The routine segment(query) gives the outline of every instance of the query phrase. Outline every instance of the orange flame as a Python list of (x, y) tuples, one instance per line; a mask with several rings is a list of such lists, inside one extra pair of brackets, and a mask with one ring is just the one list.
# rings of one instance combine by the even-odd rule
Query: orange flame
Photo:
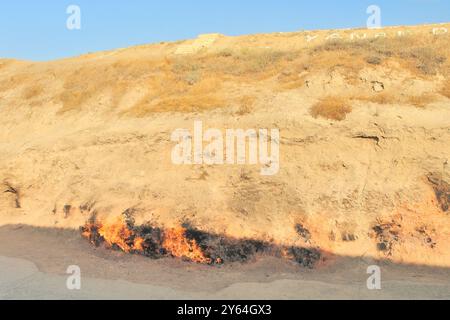
[(144, 250), (144, 244), (145, 240), (144, 239), (140, 237), (136, 237), (134, 240), (133, 246), (135, 251), (139, 252), (143, 252)]
[(121, 249), (126, 252), (130, 252), (132, 247), (127, 243), (132, 235), (132, 233), (123, 222), (120, 218), (116, 222), (108, 223), (101, 226), (98, 231), (99, 233), (105, 240), (110, 246), (117, 245)]
[[(119, 218), (113, 222), (101, 223), (99, 222), (86, 224), (81, 235), (90, 240), (97, 238), (94, 236), (97, 234), (110, 246), (116, 246), (123, 251), (128, 253), (133, 252), (144, 253), (145, 249), (145, 241), (142, 237), (136, 236), (135, 232), (129, 228), (123, 219)], [(185, 258), (198, 263), (210, 264), (213, 261), (205, 255), (202, 250), (194, 239), (188, 239), (186, 236), (187, 229), (181, 227), (177, 228), (169, 229), (164, 230), (161, 246), (168, 254), (178, 258)]]
[(174, 229), (169, 229), (165, 231), (163, 246), (169, 253), (175, 257), (182, 258), (186, 258), (194, 262), (209, 264), (211, 263), (211, 259), (206, 257), (199, 246), (195, 240), (191, 240), (186, 238), (186, 229), (181, 227)]
[(86, 225), (82, 234), (83, 237), (90, 239), (93, 234), (93, 230), (97, 229), (98, 233), (104, 240), (109, 246), (115, 246), (119, 247), (122, 251), (129, 253), (133, 251), (143, 251), (143, 247), (144, 239), (135, 236), (134, 232), (128, 228), (128, 227), (120, 217), (115, 221), (106, 223), (102, 223), (88, 224)]

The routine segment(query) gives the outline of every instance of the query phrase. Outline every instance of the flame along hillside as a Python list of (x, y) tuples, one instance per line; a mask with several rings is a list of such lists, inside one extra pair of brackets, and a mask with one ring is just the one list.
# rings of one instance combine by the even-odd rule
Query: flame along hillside
[[(154, 257), (172, 256), (209, 264), (251, 260), (262, 254), (286, 257), (309, 267), (335, 256), (365, 256), (402, 263), (449, 267), (450, 263), (449, 166), (450, 144), (450, 68), (448, 24), (375, 30), (340, 30), (267, 34), (230, 37), (217, 35), (207, 39), (147, 45), (46, 62), (0, 59), (0, 223), (82, 230), (82, 234), (94, 244)], [(171, 162), (171, 133), (178, 128), (191, 128), (196, 120), (201, 120), (206, 128), (278, 128), (280, 132), (280, 172), (273, 176), (260, 176), (260, 166), (240, 165), (209, 166), (205, 165), (177, 166)]]
[(204, 263), (211, 264), (213, 261), (204, 254), (194, 239), (190, 240), (185, 236), (187, 230), (182, 227), (166, 230), (163, 235), (161, 230), (157, 228), (148, 227), (147, 230), (141, 230), (141, 233), (147, 231), (147, 235), (145, 238), (133, 231), (131, 226), (118, 218), (116, 222), (103, 224), (98, 222), (92, 222), (81, 228), (82, 235), (91, 241), (94, 245), (99, 245), (102, 240), (110, 247), (115, 247), (127, 253), (135, 253), (146, 254), (152, 257), (160, 257), (169, 254), (175, 257), (183, 258), (200, 263)]
[(325, 259), (319, 250), (275, 245), (273, 242), (228, 238), (222, 235), (215, 235), (200, 231), (185, 223), (181, 227), (165, 229), (148, 225), (136, 227), (131, 211), (125, 211), (123, 216), (106, 223), (99, 222), (93, 219), (80, 229), (82, 236), (88, 239), (93, 245), (98, 246), (102, 245), (129, 253), (144, 255), (156, 259), (164, 257), (174, 257), (197, 263), (212, 265), (218, 265), (235, 262), (246, 262), (258, 255), (266, 254), (275, 256), (293, 261), (305, 267), (312, 268)]

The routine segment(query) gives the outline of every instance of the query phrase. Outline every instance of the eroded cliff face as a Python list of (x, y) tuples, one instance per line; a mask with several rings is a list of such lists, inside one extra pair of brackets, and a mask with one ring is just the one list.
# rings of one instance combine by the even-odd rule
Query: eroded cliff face
[[(110, 246), (129, 249), (135, 238), (131, 233), (144, 226), (159, 227), (190, 252), (200, 245), (198, 258), (207, 259), (199, 238), (191, 238), (180, 230), (182, 226), (230, 241), (259, 241), (282, 255), (296, 258), (296, 248), (320, 253), (328, 262), (333, 255), (387, 258), (398, 262), (450, 266), (449, 160), (450, 122), (448, 34), (432, 32), (447, 25), (411, 27), (411, 35), (397, 36), (404, 28), (386, 30), (386, 37), (369, 34), (365, 40), (350, 36), (364, 31), (342, 31), (342, 39), (327, 39), (328, 32), (260, 35), (233, 38), (216, 36), (191, 50), (186, 49), (192, 42), (158, 44), (95, 54), (64, 60), (41, 63), (0, 60), (0, 223), (77, 229), (90, 222), (112, 227), (96, 235)], [(226, 164), (173, 164), (172, 153), (176, 143), (171, 138), (176, 129), (185, 129), (194, 135), (194, 121), (202, 121), (202, 134), (213, 128), (225, 135), (227, 129), (279, 129), (279, 171), (272, 175), (261, 175), (261, 164)], [(111, 222), (131, 216), (133, 224), (124, 229)], [(150, 246), (149, 239), (132, 246)], [(168, 245), (175, 254), (180, 251), (172, 245)]]

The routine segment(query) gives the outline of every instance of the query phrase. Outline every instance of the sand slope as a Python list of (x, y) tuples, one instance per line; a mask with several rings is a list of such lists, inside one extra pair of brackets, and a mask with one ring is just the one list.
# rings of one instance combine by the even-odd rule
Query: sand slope
[[(381, 42), (348, 42), (353, 30), (341, 31), (347, 38), (341, 43), (325, 39), (333, 31), (230, 37), (220, 36), (191, 52), (176, 49), (191, 42), (156, 44), (43, 63), (0, 60), (0, 184), (0, 223), (78, 230), (94, 212), (101, 218), (116, 216), (131, 208), (138, 223), (150, 222), (169, 227), (188, 221), (198, 229), (238, 238), (262, 239), (282, 244), (319, 248), (326, 255), (388, 259), (396, 262), (450, 267), (450, 216), (444, 205), (448, 198), (450, 140), (450, 100), (445, 94), (449, 71), (448, 56), (437, 56), (441, 48), (448, 48), (448, 35), (432, 35), (433, 26), (387, 29), (388, 39)], [(192, 131), (195, 120), (202, 120), (205, 128), (231, 129), (276, 128), (280, 130), (280, 172), (273, 176), (260, 176), (260, 165), (173, 165), (171, 133), (181, 127)], [(341, 121), (311, 115), (311, 109), (318, 101), (328, 96), (344, 98), (352, 109)], [(400, 30), (410, 30), (417, 41), (409, 52), (404, 47), (410, 37), (399, 40), (394, 36)], [(311, 234), (307, 239), (297, 232), (299, 224)], [(307, 35), (320, 35), (318, 42), (304, 42)], [(425, 49), (433, 47), (436, 56)]]

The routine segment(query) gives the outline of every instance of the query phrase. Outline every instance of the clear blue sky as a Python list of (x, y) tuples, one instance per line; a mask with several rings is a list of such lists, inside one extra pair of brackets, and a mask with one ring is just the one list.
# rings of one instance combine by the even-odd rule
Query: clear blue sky
[[(418, 24), (450, 21), (450, 0), (276, 0), (105, 0), (2, 0), (0, 6), (0, 57), (36, 60), (47, 60), (77, 55), (83, 53), (162, 41), (170, 41), (195, 37), (199, 34), (216, 32), (230, 35), (333, 28), (364, 27), (367, 19), (366, 8), (373, 3), (382, 8), (382, 25)], [(66, 27), (67, 14), (66, 9), (70, 4), (78, 5), (81, 9), (81, 30), (70, 31)]]

